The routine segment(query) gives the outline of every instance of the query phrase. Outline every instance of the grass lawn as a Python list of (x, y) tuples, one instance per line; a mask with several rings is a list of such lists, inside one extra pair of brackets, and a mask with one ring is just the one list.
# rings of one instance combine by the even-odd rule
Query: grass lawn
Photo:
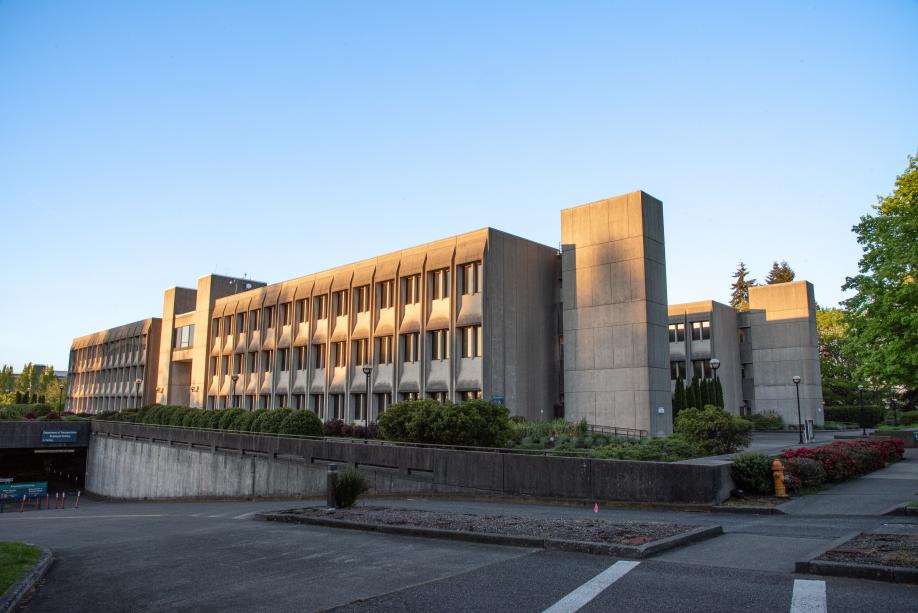
[(20, 543), (6, 542), (0, 542), (0, 593), (4, 592), (12, 585), (40, 559), (41, 551), (36, 547)]

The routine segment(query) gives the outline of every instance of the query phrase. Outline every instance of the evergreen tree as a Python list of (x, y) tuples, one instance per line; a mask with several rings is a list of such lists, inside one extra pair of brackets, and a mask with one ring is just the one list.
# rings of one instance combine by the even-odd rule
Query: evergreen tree
[(697, 404), (695, 394), (694, 378), (691, 383), (686, 387), (685, 392), (685, 408), (697, 408)]
[(679, 411), (686, 408), (686, 398), (685, 387), (681, 377), (676, 380), (674, 395), (673, 396), (673, 417), (675, 418)]
[(23, 404), (22, 399), (22, 394), (18, 389), (15, 393), (15, 404)]
[(704, 408), (703, 407), (703, 401), (702, 397), (700, 381), (697, 377), (693, 377), (691, 386), (692, 398), (692, 407), (700, 409)]
[(738, 268), (732, 276), (736, 281), (731, 284), (731, 298), (730, 302), (731, 306), (740, 311), (747, 311), (749, 308), (748, 304), (749, 298), (749, 287), (756, 285), (756, 280), (751, 278), (746, 279), (749, 272), (744, 263), (740, 260)]
[(699, 381), (700, 389), (700, 403), (702, 408), (710, 403), (708, 379), (702, 379)]
[(721, 382), (719, 378), (715, 378), (714, 382), (715, 390), (715, 405), (721, 408), (725, 408), (724, 403), (723, 390)]
[(777, 261), (773, 262), (773, 266), (766, 277), (766, 284), (770, 285), (774, 284), (792, 282), (796, 277), (794, 270), (790, 267), (786, 261), (782, 260), (780, 264)]

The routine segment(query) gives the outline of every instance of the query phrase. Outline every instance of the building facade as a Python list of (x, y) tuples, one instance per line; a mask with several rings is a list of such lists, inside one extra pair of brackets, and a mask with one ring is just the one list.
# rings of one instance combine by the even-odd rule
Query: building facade
[[(215, 275), (201, 276), (195, 289), (176, 287), (165, 291), (162, 316), (73, 340), (67, 408), (80, 412), (118, 410), (153, 402), (213, 409), (286, 407), (313, 410), (324, 420), (373, 421), (394, 401), (427, 398), (443, 401), (483, 398), (506, 404), (513, 414), (534, 420), (557, 417), (663, 435), (672, 431), (670, 370), (675, 362), (694, 365), (717, 355), (725, 364), (720, 375), (742, 370), (744, 356), (764, 364), (747, 406), (782, 407), (787, 391), (774, 366), (789, 358), (793, 336), (810, 325), (786, 327), (808, 305), (795, 293), (752, 290), (751, 303), (761, 305), (745, 315), (713, 302), (667, 307), (663, 203), (640, 191), (561, 211), (561, 250), (489, 228), (458, 235), (275, 284)], [(706, 319), (717, 333), (697, 344), (669, 342), (674, 323), (686, 325)], [(747, 328), (757, 344), (744, 350), (735, 343), (738, 330)], [(729, 394), (731, 407), (742, 399), (745, 386), (740, 376)], [(818, 393), (818, 362), (805, 381), (817, 380), (805, 393)], [(792, 345), (809, 356), (810, 344)], [(132, 394), (131, 382), (143, 392)]]
[[(748, 311), (738, 311), (729, 306), (712, 301), (670, 305), (668, 330), (671, 386), (680, 378), (688, 384), (693, 378), (708, 379), (715, 375), (710, 361), (716, 357), (721, 364), (716, 373), (723, 389), (725, 408), (741, 415), (770, 411), (777, 412), (787, 424), (797, 424), (797, 391), (799, 386), (801, 419), (823, 424), (821, 383), (813, 285), (805, 281), (750, 287)], [(794, 382), (794, 376), (800, 377), (800, 384)]]

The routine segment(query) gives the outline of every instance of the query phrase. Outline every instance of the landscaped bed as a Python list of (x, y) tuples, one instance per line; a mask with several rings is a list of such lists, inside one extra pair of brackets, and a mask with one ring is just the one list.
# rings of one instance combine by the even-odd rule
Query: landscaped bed
[(261, 514), (257, 517), (264, 520), (311, 524), (440, 538), (447, 538), (503, 544), (584, 551), (617, 555), (640, 557), (671, 547), (721, 533), (720, 526), (702, 527), (671, 523), (643, 522), (615, 522), (591, 518), (556, 519), (419, 510), (374, 506), (362, 506), (353, 508), (330, 510), (320, 507), (311, 507)]
[(918, 534), (888, 534), (866, 533), (858, 536), (853, 539), (826, 552), (816, 559), (820, 561), (840, 562), (852, 564), (918, 569)]
[(21, 543), (7, 542), (0, 542), (0, 596), (33, 566), (39, 559), (41, 555), (41, 550), (34, 546)]

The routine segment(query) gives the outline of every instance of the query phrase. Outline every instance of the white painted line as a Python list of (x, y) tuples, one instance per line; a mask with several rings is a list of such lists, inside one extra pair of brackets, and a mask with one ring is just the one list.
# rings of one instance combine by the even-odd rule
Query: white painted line
[(255, 515), (255, 512), (250, 512), (248, 513), (247, 513), (235, 516), (231, 519), (237, 520), (241, 520), (246, 519)]
[(211, 515), (207, 516), (210, 518), (221, 518), (227, 516), (225, 515), (229, 515), (229, 512), (225, 512), (227, 513), (223, 513)]
[(587, 604), (607, 588), (641, 563), (636, 561), (618, 561), (610, 567), (573, 591), (545, 611), (545, 613), (573, 613)]
[(794, 582), (790, 613), (827, 613), (826, 590), (825, 582), (821, 580), (795, 580)]

